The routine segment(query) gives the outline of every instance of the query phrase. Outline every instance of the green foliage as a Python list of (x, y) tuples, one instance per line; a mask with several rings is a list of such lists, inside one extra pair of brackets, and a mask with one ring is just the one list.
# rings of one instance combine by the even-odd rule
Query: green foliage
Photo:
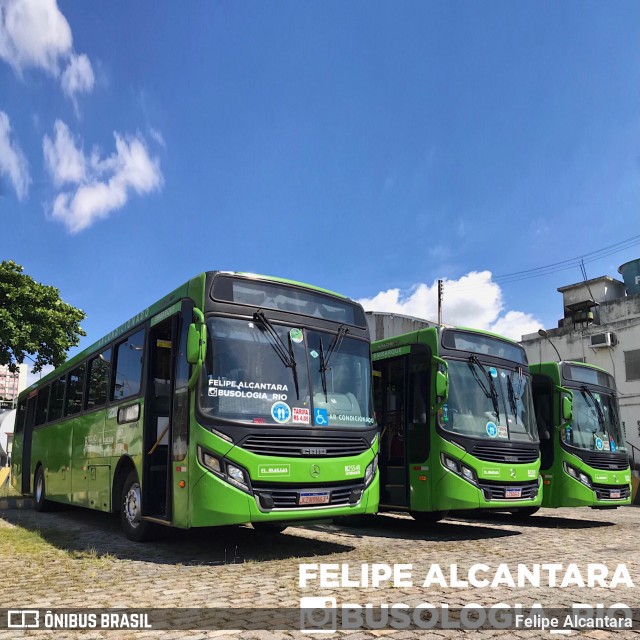
[(79, 344), (80, 336), (87, 335), (78, 324), (86, 317), (84, 312), (60, 300), (59, 290), (54, 287), (39, 283), (23, 273), (23, 267), (11, 261), (1, 261), (0, 266), (0, 365), (7, 365), (14, 372), (29, 354), (34, 360), (33, 372), (38, 372), (46, 365), (58, 366), (65, 362), (67, 352), (70, 348)]

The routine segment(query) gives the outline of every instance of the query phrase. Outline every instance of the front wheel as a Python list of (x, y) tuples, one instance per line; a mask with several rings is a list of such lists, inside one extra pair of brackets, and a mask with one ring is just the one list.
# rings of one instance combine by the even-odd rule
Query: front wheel
[(448, 511), (443, 510), (441, 511), (433, 511), (429, 512), (419, 511), (411, 511), (410, 514), (413, 518), (413, 519), (422, 524), (426, 524), (428, 525), (435, 524), (443, 519), (448, 515)]
[(148, 538), (150, 533), (150, 523), (142, 519), (141, 504), (141, 490), (137, 475), (135, 471), (131, 471), (128, 475), (124, 484), (120, 502), (121, 522), (124, 533), (129, 540), (140, 542)]
[(39, 512), (43, 512), (50, 509), (50, 503), (46, 499), (44, 468), (40, 465), (36, 471), (34, 481), (33, 504), (35, 510)]

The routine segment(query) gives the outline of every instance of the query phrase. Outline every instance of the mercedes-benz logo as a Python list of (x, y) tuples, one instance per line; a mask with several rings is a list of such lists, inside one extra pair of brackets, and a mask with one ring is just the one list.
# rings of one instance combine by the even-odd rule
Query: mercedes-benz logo
[(516, 478), (516, 472), (514, 468), (510, 468), (510, 474), (511, 478)]
[(310, 468), (310, 473), (311, 477), (316, 478), (320, 475), (320, 468), (317, 464), (313, 464)]

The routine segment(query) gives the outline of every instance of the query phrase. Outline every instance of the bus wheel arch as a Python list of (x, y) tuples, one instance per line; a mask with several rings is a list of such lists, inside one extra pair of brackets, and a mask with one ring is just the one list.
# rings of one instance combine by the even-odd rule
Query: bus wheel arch
[(127, 456), (123, 456), (118, 462), (114, 474), (112, 486), (112, 512), (117, 514), (120, 510), (120, 499), (125, 481), (131, 471), (136, 471), (135, 465), (132, 459)]

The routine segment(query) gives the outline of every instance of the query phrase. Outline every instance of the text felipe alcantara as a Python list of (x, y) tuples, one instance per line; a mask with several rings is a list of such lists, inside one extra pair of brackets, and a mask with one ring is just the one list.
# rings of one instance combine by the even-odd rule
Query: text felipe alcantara
[[(365, 563), (360, 565), (311, 563), (299, 565), (299, 588), (314, 590), (314, 595), (302, 597), (300, 601), (302, 630), (310, 631), (327, 631), (338, 626), (343, 629), (374, 628), (445, 628), (470, 629), (484, 627), (546, 630), (592, 628), (619, 629), (633, 628), (633, 611), (627, 604), (617, 603), (612, 605), (577, 603), (562, 608), (539, 604), (501, 603), (489, 605), (475, 602), (453, 607), (443, 603), (425, 602), (410, 606), (404, 603), (372, 604), (337, 603), (336, 598), (323, 596), (321, 589), (339, 589), (432, 587), (469, 589), (502, 588), (514, 589), (550, 587), (554, 588), (634, 588), (634, 583), (625, 564), (619, 564), (612, 569), (601, 563), (591, 563), (581, 568), (575, 562), (566, 565), (558, 563), (519, 564), (512, 570), (506, 563), (493, 567), (479, 562), (464, 570), (454, 563), (445, 568), (433, 563), (425, 570), (415, 571), (412, 564)], [(447, 612), (456, 610), (452, 620)]]

